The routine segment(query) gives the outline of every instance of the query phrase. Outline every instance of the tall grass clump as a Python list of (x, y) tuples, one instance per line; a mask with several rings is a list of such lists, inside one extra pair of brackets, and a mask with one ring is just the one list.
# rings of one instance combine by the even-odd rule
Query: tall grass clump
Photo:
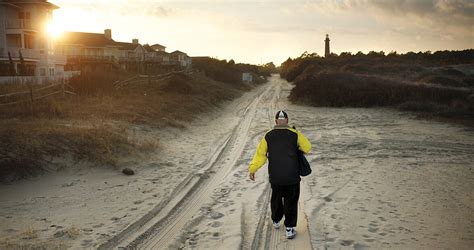
[(295, 86), (292, 90), (290, 96), (290, 100), (297, 103), (308, 104), (314, 106), (341, 107), (365, 107), (402, 106), (406, 110), (413, 110), (436, 111), (454, 109), (469, 113), (474, 111), (474, 107), (469, 100), (470, 91), (463, 89), (448, 88), (423, 84), (409, 84), (394, 80), (386, 79), (374, 76), (360, 75), (344, 72), (337, 72), (327, 71), (314, 74), (309, 74), (301, 77), (294, 82)]

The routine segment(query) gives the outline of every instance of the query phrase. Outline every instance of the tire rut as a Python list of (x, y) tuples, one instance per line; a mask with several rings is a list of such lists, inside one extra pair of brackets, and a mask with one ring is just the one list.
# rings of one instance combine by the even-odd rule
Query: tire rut
[(169, 246), (180, 235), (183, 228), (188, 221), (192, 220), (202, 206), (211, 200), (210, 195), (220, 180), (224, 178), (231, 170), (244, 148), (246, 143), (246, 138), (241, 134), (247, 134), (254, 116), (259, 104), (265, 95), (275, 87), (271, 85), (262, 89), (260, 93), (255, 98), (251, 99), (249, 104), (239, 111), (242, 117), (239, 123), (233, 130), (231, 134), (225, 141), (209, 159), (198, 173), (190, 177), (179, 185), (179, 189), (174, 192), (170, 195), (170, 199), (165, 200), (148, 214), (137, 221), (115, 237), (99, 247), (101, 249), (107, 249), (112, 247), (127, 248), (153, 248), (157, 247), (161, 248)]

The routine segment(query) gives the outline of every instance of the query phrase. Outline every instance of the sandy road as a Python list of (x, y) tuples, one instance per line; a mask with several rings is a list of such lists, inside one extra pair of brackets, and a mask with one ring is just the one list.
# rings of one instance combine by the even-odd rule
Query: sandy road
[[(199, 213), (206, 204), (212, 203), (212, 193), (222, 185), (222, 181), (235, 169), (237, 162), (245, 150), (250, 151), (245, 147), (252, 138), (248, 136), (251, 125), (255, 126), (255, 123), (263, 123), (263, 126), (270, 128), (273, 121), (272, 117), (276, 109), (276, 103), (279, 99), (281, 80), (273, 78), (269, 83), (255, 90), (255, 97), (245, 100), (236, 107), (235, 114), (241, 117), (238, 124), (216, 149), (209, 155), (208, 160), (203, 163), (199, 171), (188, 176), (173, 192), (172, 198), (164, 201), (158, 205), (148, 214), (127, 228), (110, 240), (100, 246), (103, 250), (110, 247), (129, 248), (149, 248), (178, 247), (183, 239), (183, 233), (190, 224), (199, 217)], [(268, 246), (267, 242), (278, 242), (282, 240), (275, 233), (271, 233), (264, 244), (256, 244), (260, 246)], [(306, 230), (301, 230), (300, 238), (309, 244), (309, 235)], [(264, 121), (255, 121), (256, 112), (266, 113)], [(266, 213), (261, 213), (262, 221), (268, 221)], [(304, 222), (305, 216), (300, 216), (301, 224), (306, 226)]]

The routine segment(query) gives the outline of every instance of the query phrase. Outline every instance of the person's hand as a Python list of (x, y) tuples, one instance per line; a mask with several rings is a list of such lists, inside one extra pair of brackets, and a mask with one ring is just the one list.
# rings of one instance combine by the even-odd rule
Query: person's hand
[(250, 180), (255, 181), (255, 173), (249, 173), (249, 176)]

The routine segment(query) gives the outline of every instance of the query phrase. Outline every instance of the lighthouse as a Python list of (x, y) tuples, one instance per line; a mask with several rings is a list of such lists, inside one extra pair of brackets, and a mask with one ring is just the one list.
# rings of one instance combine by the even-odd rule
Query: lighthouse
[(329, 40), (328, 34), (326, 34), (325, 45), (325, 56), (327, 59), (330, 55), (330, 44), (329, 46), (330, 38)]

